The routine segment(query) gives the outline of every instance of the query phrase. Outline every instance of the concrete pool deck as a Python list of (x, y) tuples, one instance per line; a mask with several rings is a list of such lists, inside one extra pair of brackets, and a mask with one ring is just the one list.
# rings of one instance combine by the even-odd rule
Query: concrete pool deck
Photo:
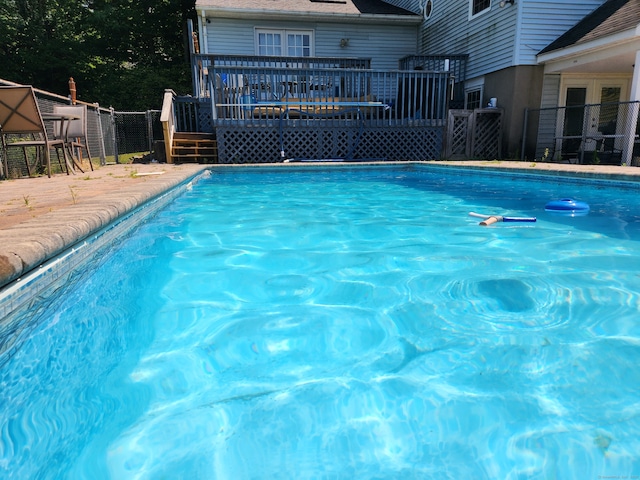
[(205, 169), (204, 165), (131, 164), (127, 165), (108, 165), (89, 172), (70, 175), (58, 174), (51, 178), (41, 177), (0, 181), (0, 289), (50, 259), (139, 206), (176, 186)]
[[(178, 165), (156, 164), (131, 164), (127, 165), (107, 165), (90, 172), (73, 175), (56, 175), (51, 178), (43, 177), (8, 180), (0, 180), (0, 289), (127, 213), (208, 168), (217, 166), (190, 164)], [(573, 165), (546, 163), (503, 161), (468, 161), (448, 162), (423, 162), (443, 166), (461, 166), (482, 169), (506, 170), (533, 173), (601, 178), (640, 182), (640, 168), (632, 167), (588, 165)], [(279, 166), (293, 166), (297, 164), (275, 164)], [(303, 165), (317, 165), (310, 162)]]

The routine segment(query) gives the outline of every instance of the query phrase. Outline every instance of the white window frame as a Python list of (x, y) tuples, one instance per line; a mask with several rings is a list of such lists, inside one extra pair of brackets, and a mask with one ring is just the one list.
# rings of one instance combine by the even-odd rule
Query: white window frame
[(466, 82), (465, 87), (465, 109), (468, 109), (467, 101), (467, 97), (468, 93), (476, 91), (480, 91), (480, 99), (479, 108), (483, 108), (484, 84), (484, 77), (480, 77)]
[(483, 15), (491, 10), (492, 0), (488, 0), (488, 6), (484, 9), (474, 14), (473, 11), (474, 2), (478, 1), (480, 0), (469, 0), (469, 20), (477, 18)]
[[(472, 110), (476, 108), (482, 108), (482, 88), (477, 87), (479, 88), (467, 89), (465, 91), (465, 104), (464, 106), (465, 110)], [(478, 104), (477, 106), (472, 108), (469, 104), (469, 95), (473, 93), (477, 93), (478, 95)]]
[(259, 38), (260, 34), (272, 34), (279, 35), (282, 41), (281, 48), (282, 50), (280, 55), (274, 55), (277, 56), (306, 56), (304, 55), (288, 55), (289, 45), (287, 44), (289, 35), (307, 35), (309, 38), (309, 57), (315, 56), (315, 51), (314, 30), (304, 30), (282, 29), (267, 28), (255, 27), (255, 49), (256, 55), (260, 55), (260, 49)]
[(615, 87), (620, 88), (620, 102), (626, 101), (629, 97), (629, 87), (630, 75), (600, 74), (593, 74), (587, 76), (583, 74), (564, 74), (561, 79), (560, 99), (559, 106), (566, 106), (566, 92), (568, 87), (586, 88), (586, 104), (599, 104), (601, 101), (600, 95), (602, 87)]
[(423, 10), (423, 18), (425, 21), (430, 19), (433, 13), (433, 4), (434, 0), (426, 0), (424, 1)]
[[(255, 55), (283, 56), (284, 45), (284, 40), (282, 37), (282, 30), (260, 29), (256, 28), (254, 37), (255, 39)], [(261, 48), (260, 39), (260, 35), (279, 35), (281, 42), (278, 46), (280, 49), (280, 53), (273, 52), (269, 52), (261, 53), (260, 48)]]

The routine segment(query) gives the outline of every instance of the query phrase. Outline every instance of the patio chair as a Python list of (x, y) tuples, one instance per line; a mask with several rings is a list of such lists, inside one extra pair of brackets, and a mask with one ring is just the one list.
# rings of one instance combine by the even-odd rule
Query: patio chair
[(63, 168), (59, 153), (61, 149), (66, 163), (68, 159), (63, 139), (50, 139), (47, 134), (32, 86), (0, 86), (0, 134), (3, 152), (4, 168), (4, 175), (8, 177), (8, 149), (13, 148), (22, 148), (28, 174), (31, 175), (31, 167), (27, 153), (27, 147), (34, 147), (43, 151), (47, 175), (51, 178), (51, 168), (50, 149), (55, 149), (61, 168)]
[(230, 101), (229, 103), (234, 104), (232, 117), (236, 119), (243, 118), (243, 114), (244, 110), (241, 105), (242, 103), (242, 97), (246, 92), (248, 85), (245, 80), (245, 76), (241, 74), (230, 74), (224, 75), (223, 73), (223, 80), (227, 88), (226, 89), (228, 93)]
[(88, 143), (87, 126), (87, 105), (58, 106), (53, 107), (54, 114), (73, 115), (79, 117), (68, 121), (66, 128), (66, 132), (61, 132), (61, 122), (54, 122), (54, 134), (56, 138), (63, 139), (72, 152), (77, 152), (81, 164), (82, 152), (83, 148), (87, 155), (92, 172), (94, 170)]

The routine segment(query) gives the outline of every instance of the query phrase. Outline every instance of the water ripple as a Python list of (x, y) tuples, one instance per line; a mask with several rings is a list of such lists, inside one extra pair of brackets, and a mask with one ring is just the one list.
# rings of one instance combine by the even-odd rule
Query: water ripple
[[(636, 472), (640, 425), (637, 360), (640, 354), (638, 230), (637, 202), (587, 188), (576, 193), (608, 198), (595, 200), (589, 218), (561, 219), (540, 214), (546, 199), (574, 195), (578, 185), (478, 178), (477, 172), (445, 177), (431, 170), (301, 170), (289, 178), (262, 169), (259, 189), (248, 172), (214, 174), (208, 187), (195, 189), (147, 224), (81, 284), (67, 287), (54, 311), (45, 309), (32, 334), (0, 370), (0, 478), (281, 478), (441, 478), (446, 479), (587, 478)], [(488, 211), (539, 216), (537, 224), (479, 227), (468, 211)]]

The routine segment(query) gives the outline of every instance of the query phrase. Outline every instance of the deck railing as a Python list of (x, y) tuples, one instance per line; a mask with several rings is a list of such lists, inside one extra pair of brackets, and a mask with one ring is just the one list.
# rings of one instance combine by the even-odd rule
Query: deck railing
[(191, 58), (194, 88), (193, 95), (197, 97), (207, 96), (207, 82), (212, 66), (221, 67), (229, 66), (236, 67), (244, 67), (297, 68), (335, 68), (358, 69), (369, 69), (371, 65), (371, 59), (367, 58), (337, 57), (292, 57), (274, 56), (205, 54), (192, 53)]
[(218, 65), (214, 64), (208, 69), (207, 96), (198, 100), (201, 114), (207, 98), (210, 109), (210, 124), (218, 143), (218, 158), (221, 163), (282, 161), (288, 159), (364, 159), (413, 160), (436, 159), (441, 157), (451, 82), (450, 72), (424, 71), (384, 71), (348, 68), (283, 67)]
[(399, 70), (412, 70), (443, 71), (450, 72), (453, 89), (450, 104), (450, 108), (457, 109), (463, 109), (465, 106), (465, 95), (464, 86), (467, 75), (468, 54), (458, 54), (456, 55), (411, 55), (403, 57), (399, 61)]
[(446, 120), (451, 81), (449, 71), (388, 71), (336, 68), (284, 68), (241, 66), (223, 66), (213, 65), (209, 70), (208, 96), (212, 99), (212, 112), (214, 125), (219, 125), (231, 122), (267, 123), (292, 119), (310, 121), (338, 122), (365, 117), (370, 125), (416, 125), (443, 126)]

